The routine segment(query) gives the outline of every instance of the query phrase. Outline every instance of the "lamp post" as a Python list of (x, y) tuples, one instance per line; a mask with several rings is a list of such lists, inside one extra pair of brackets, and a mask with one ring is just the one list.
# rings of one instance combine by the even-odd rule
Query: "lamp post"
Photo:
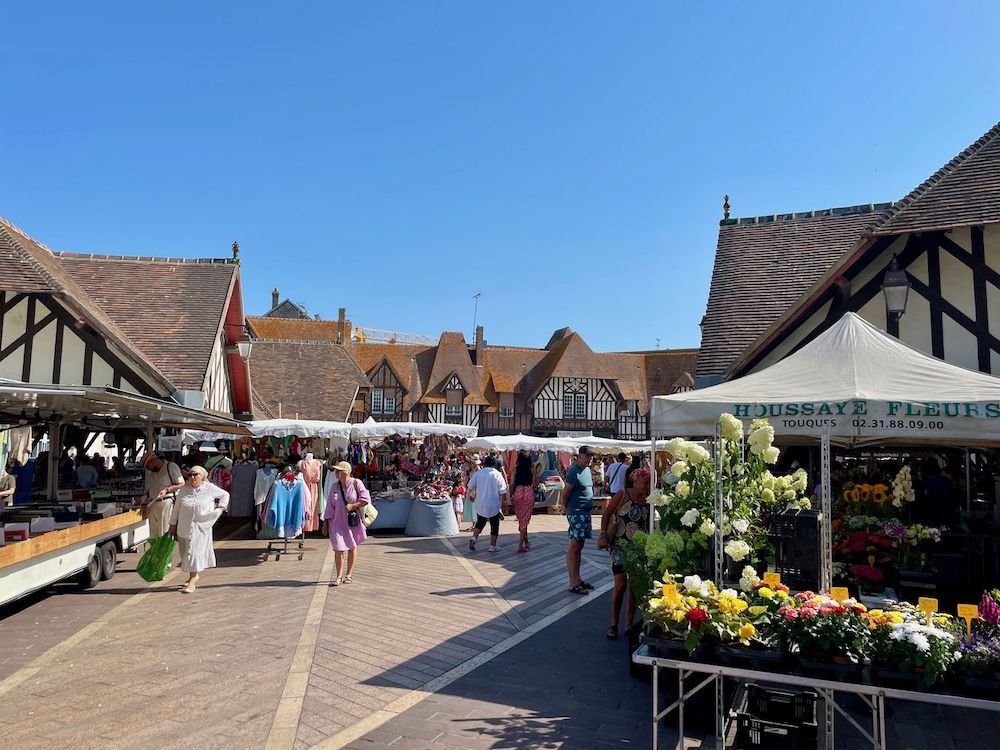
[(911, 284), (905, 271), (900, 268), (897, 258), (894, 254), (883, 279), (881, 287), (886, 303), (887, 319), (891, 328), (889, 332), (898, 337), (898, 321), (905, 312)]
[(244, 362), (249, 359), (252, 349), (252, 340), (247, 336), (245, 335), (235, 343), (240, 357)]

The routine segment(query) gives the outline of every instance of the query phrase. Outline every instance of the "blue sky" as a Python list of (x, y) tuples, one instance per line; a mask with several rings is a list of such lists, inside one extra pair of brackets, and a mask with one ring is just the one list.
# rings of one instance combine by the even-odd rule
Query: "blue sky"
[(1000, 21), (1000, 6), (988, 3), (837, 4), (823, 8), (796, 4), (617, 2), (251, 2), (229, 3), (23, 3), (5, 10), (6, 39), (0, 54), (0, 144), (7, 169), (0, 187), (0, 214), (51, 247), (69, 251), (202, 257), (227, 255), (233, 239), (240, 240), (248, 314), (264, 313), (273, 287), (328, 319), (343, 305), (357, 325), (435, 336), (445, 329), (472, 333), (474, 292), (483, 291), (478, 315), (490, 343), (541, 346), (555, 329), (569, 324), (600, 351), (698, 345), (723, 194), (729, 192), (735, 217), (898, 199), (1000, 119), (1000, 60), (982, 34)]

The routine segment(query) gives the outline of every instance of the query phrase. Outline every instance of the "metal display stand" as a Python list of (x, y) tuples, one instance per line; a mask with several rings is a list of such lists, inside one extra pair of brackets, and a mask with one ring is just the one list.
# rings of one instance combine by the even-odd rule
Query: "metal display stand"
[(280, 560), (282, 554), (295, 554), (294, 550), (290, 552), (289, 547), (289, 541), (296, 542), (298, 551), (297, 556), (300, 561), (304, 558), (305, 531), (301, 531), (297, 536), (289, 538), (282, 538), (269, 540), (267, 547), (263, 554), (263, 561), (267, 562), (269, 555), (274, 554), (276, 561)]
[[(724, 748), (731, 719), (723, 697), (723, 686), (726, 678), (807, 688), (816, 692), (826, 705), (824, 725), (827, 750), (834, 749), (834, 718), (837, 711), (877, 750), (886, 750), (887, 745), (885, 700), (890, 699), (989, 711), (1000, 713), (1000, 702), (932, 692), (921, 692), (870, 685), (821, 679), (803, 676), (657, 657), (648, 645), (642, 645), (632, 654), (633, 663), (652, 667), (652, 750), (659, 749), (659, 721), (674, 711), (678, 711), (678, 739), (674, 750), (683, 750), (684, 734), (684, 704), (695, 694), (711, 684), (715, 687), (716, 709), (716, 748)], [(866, 730), (835, 701), (836, 692), (857, 695), (871, 711), (871, 731)], [(677, 670), (678, 699), (660, 711), (659, 704), (659, 673), (661, 669)], [(696, 675), (704, 677), (693, 687), (687, 687), (685, 680)]]

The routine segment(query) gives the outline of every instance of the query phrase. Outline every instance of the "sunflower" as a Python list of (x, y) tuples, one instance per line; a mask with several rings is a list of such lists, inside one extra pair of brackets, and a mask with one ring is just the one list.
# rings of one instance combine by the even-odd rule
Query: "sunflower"
[(860, 489), (859, 487), (855, 487), (851, 493), (852, 500), (856, 503), (860, 502), (861, 498)]
[(871, 501), (872, 497), (872, 489), (871, 485), (865, 484), (860, 487), (859, 498), (860, 502), (866, 503)]
[(872, 500), (880, 505), (885, 503), (888, 498), (887, 487), (881, 483), (872, 487)]

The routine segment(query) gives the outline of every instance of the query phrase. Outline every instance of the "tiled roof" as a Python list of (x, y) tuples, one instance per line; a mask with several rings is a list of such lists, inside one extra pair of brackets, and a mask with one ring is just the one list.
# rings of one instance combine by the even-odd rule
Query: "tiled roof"
[(616, 382), (622, 399), (635, 401), (639, 403), (641, 412), (645, 413), (645, 405), (648, 401), (648, 392), (645, 374), (644, 355), (635, 353), (602, 353), (596, 355), (604, 365)]
[(701, 347), (697, 368), (697, 377), (721, 377), (739, 356), (842, 256), (856, 244), (864, 231), (883, 219), (891, 204), (884, 203), (744, 219), (725, 220), (721, 223), (706, 313), (702, 323)]
[(51, 293), (61, 295), (106, 336), (111, 339), (134, 368), (159, 384), (163, 391), (169, 392), (172, 384), (166, 374), (157, 367), (157, 363), (143, 358), (141, 348), (86, 290), (67, 271), (60, 259), (61, 254), (55, 253), (4, 219), (0, 219), (0, 262), (4, 271), (0, 276), (0, 289), (21, 293)]
[(262, 339), (300, 340), (337, 342), (339, 330), (339, 321), (256, 316), (248, 316), (247, 320), (256, 336)]
[(219, 334), (238, 266), (230, 260), (179, 259), (62, 253), (54, 253), (64, 272), (77, 283), (178, 389), (202, 390), (209, 362)]
[(530, 372), (539, 364), (546, 354), (545, 350), (509, 347), (489, 346), (486, 351), (484, 367), (494, 393), (520, 394), (526, 386), (525, 380)]
[(409, 411), (417, 404), (422, 396), (420, 370), (417, 361), (418, 356), (434, 351), (432, 346), (420, 345), (377, 343), (364, 343), (351, 341), (345, 348), (361, 370), (370, 375), (385, 358), (396, 372), (406, 393), (402, 405), (403, 411)]
[(274, 415), (289, 418), (348, 421), (358, 389), (370, 386), (369, 381), (341, 345), (327, 342), (289, 341), (263, 339), (255, 342), (249, 363), (255, 390), (263, 404)]
[(651, 396), (671, 394), (679, 384), (693, 384), (693, 376), (696, 371), (699, 358), (699, 349), (678, 349), (676, 350), (659, 350), (644, 353), (647, 383)]
[(260, 419), (274, 419), (275, 415), (257, 391), (255, 387), (252, 391), (252, 401), (255, 418)]
[(935, 230), (1000, 222), (1000, 123), (998, 123), (895, 205), (883, 222), (874, 230), (874, 234), (883, 235)]
[(574, 332), (567, 327), (554, 333), (547, 346), (548, 352), (531, 376), (531, 395), (536, 394), (551, 377), (567, 377), (613, 379), (613, 375), (578, 333)]
[(425, 383), (425, 393), (420, 402), (427, 403), (436, 403), (444, 401), (444, 388), (453, 373), (457, 375), (465, 389), (465, 403), (472, 405), (485, 405), (489, 403), (484, 395), (485, 388), (483, 368), (473, 364), (468, 345), (461, 332), (443, 332), (435, 350), (433, 366), (429, 378)]

